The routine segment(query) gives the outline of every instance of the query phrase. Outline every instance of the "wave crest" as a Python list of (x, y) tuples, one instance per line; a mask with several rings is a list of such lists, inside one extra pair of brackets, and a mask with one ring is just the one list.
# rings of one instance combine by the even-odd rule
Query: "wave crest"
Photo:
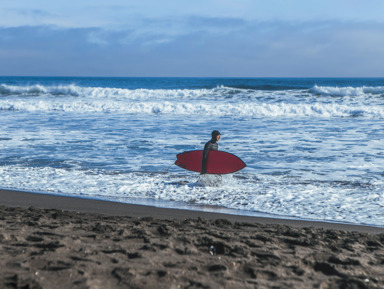
[(318, 86), (316, 85), (310, 89), (309, 92), (315, 94), (315, 95), (330, 96), (341, 96), (339, 97), (348, 96), (353, 96), (374, 95), (383, 95), (384, 93), (384, 86), (374, 87), (368, 87), (364, 86), (360, 87), (338, 87)]
[(298, 104), (286, 103), (242, 103), (244, 102), (232, 103), (195, 102), (169, 101), (129, 102), (96, 100), (92, 101), (79, 99), (75, 101), (39, 101), (35, 100), (21, 101), (0, 101), (0, 110), (5, 111), (23, 111), (34, 112), (38, 111), (51, 112), (100, 113), (144, 114), (183, 115), (222, 116), (245, 117), (295, 117), (293, 118), (308, 117), (328, 118), (337, 117), (358, 117), (380, 119), (384, 119), (384, 107), (376, 106), (357, 105), (355, 106), (332, 103)]
[(198, 99), (198, 98), (215, 96), (236, 94), (244, 90), (220, 86), (210, 89), (132, 89), (103, 87), (83, 87), (75, 85), (41, 86), (43, 85), (21, 86), (14, 86), (2, 84), (0, 87), (0, 96), (69, 96), (89, 98), (119, 98), (136, 100), (163, 99)]

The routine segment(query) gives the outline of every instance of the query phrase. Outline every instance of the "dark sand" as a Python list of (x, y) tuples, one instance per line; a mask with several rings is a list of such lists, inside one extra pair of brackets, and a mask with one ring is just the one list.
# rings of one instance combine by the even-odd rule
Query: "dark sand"
[(166, 209), (74, 198), (0, 190), (0, 288), (299, 288), (384, 288), (384, 229), (374, 227), (248, 217), (171, 209)]

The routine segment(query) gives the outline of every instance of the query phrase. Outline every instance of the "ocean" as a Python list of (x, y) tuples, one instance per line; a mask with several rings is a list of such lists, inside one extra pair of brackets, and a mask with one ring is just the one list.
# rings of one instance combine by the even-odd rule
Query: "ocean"
[[(165, 207), (229, 213), (245, 215), (384, 226), (384, 79), (320, 78), (94, 78), (59, 77), (0, 77), (0, 187), (33, 192)], [(223, 176), (223, 182), (217, 185), (206, 185), (197, 173), (184, 170), (174, 165), (178, 152), (202, 149), (212, 130), (219, 130), (222, 135), (218, 149), (235, 154), (247, 164), (246, 168), (233, 174)]]

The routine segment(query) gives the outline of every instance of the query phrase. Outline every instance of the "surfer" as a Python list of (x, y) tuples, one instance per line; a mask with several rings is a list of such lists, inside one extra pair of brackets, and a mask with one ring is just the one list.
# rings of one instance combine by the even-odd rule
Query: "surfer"
[(215, 130), (211, 132), (212, 137), (211, 140), (210, 140), (205, 144), (203, 154), (202, 163), (202, 167), (201, 174), (205, 174), (207, 173), (206, 168), (206, 162), (209, 151), (212, 150), (217, 151), (218, 149), (218, 143), (217, 143), (220, 139), (221, 135), (219, 131)]

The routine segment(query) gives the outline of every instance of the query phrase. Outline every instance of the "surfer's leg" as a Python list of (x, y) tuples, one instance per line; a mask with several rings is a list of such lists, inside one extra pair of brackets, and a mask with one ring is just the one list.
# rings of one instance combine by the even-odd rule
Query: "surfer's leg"
[(222, 175), (214, 174), (202, 174), (199, 179), (200, 183), (204, 186), (220, 186), (222, 183)]

